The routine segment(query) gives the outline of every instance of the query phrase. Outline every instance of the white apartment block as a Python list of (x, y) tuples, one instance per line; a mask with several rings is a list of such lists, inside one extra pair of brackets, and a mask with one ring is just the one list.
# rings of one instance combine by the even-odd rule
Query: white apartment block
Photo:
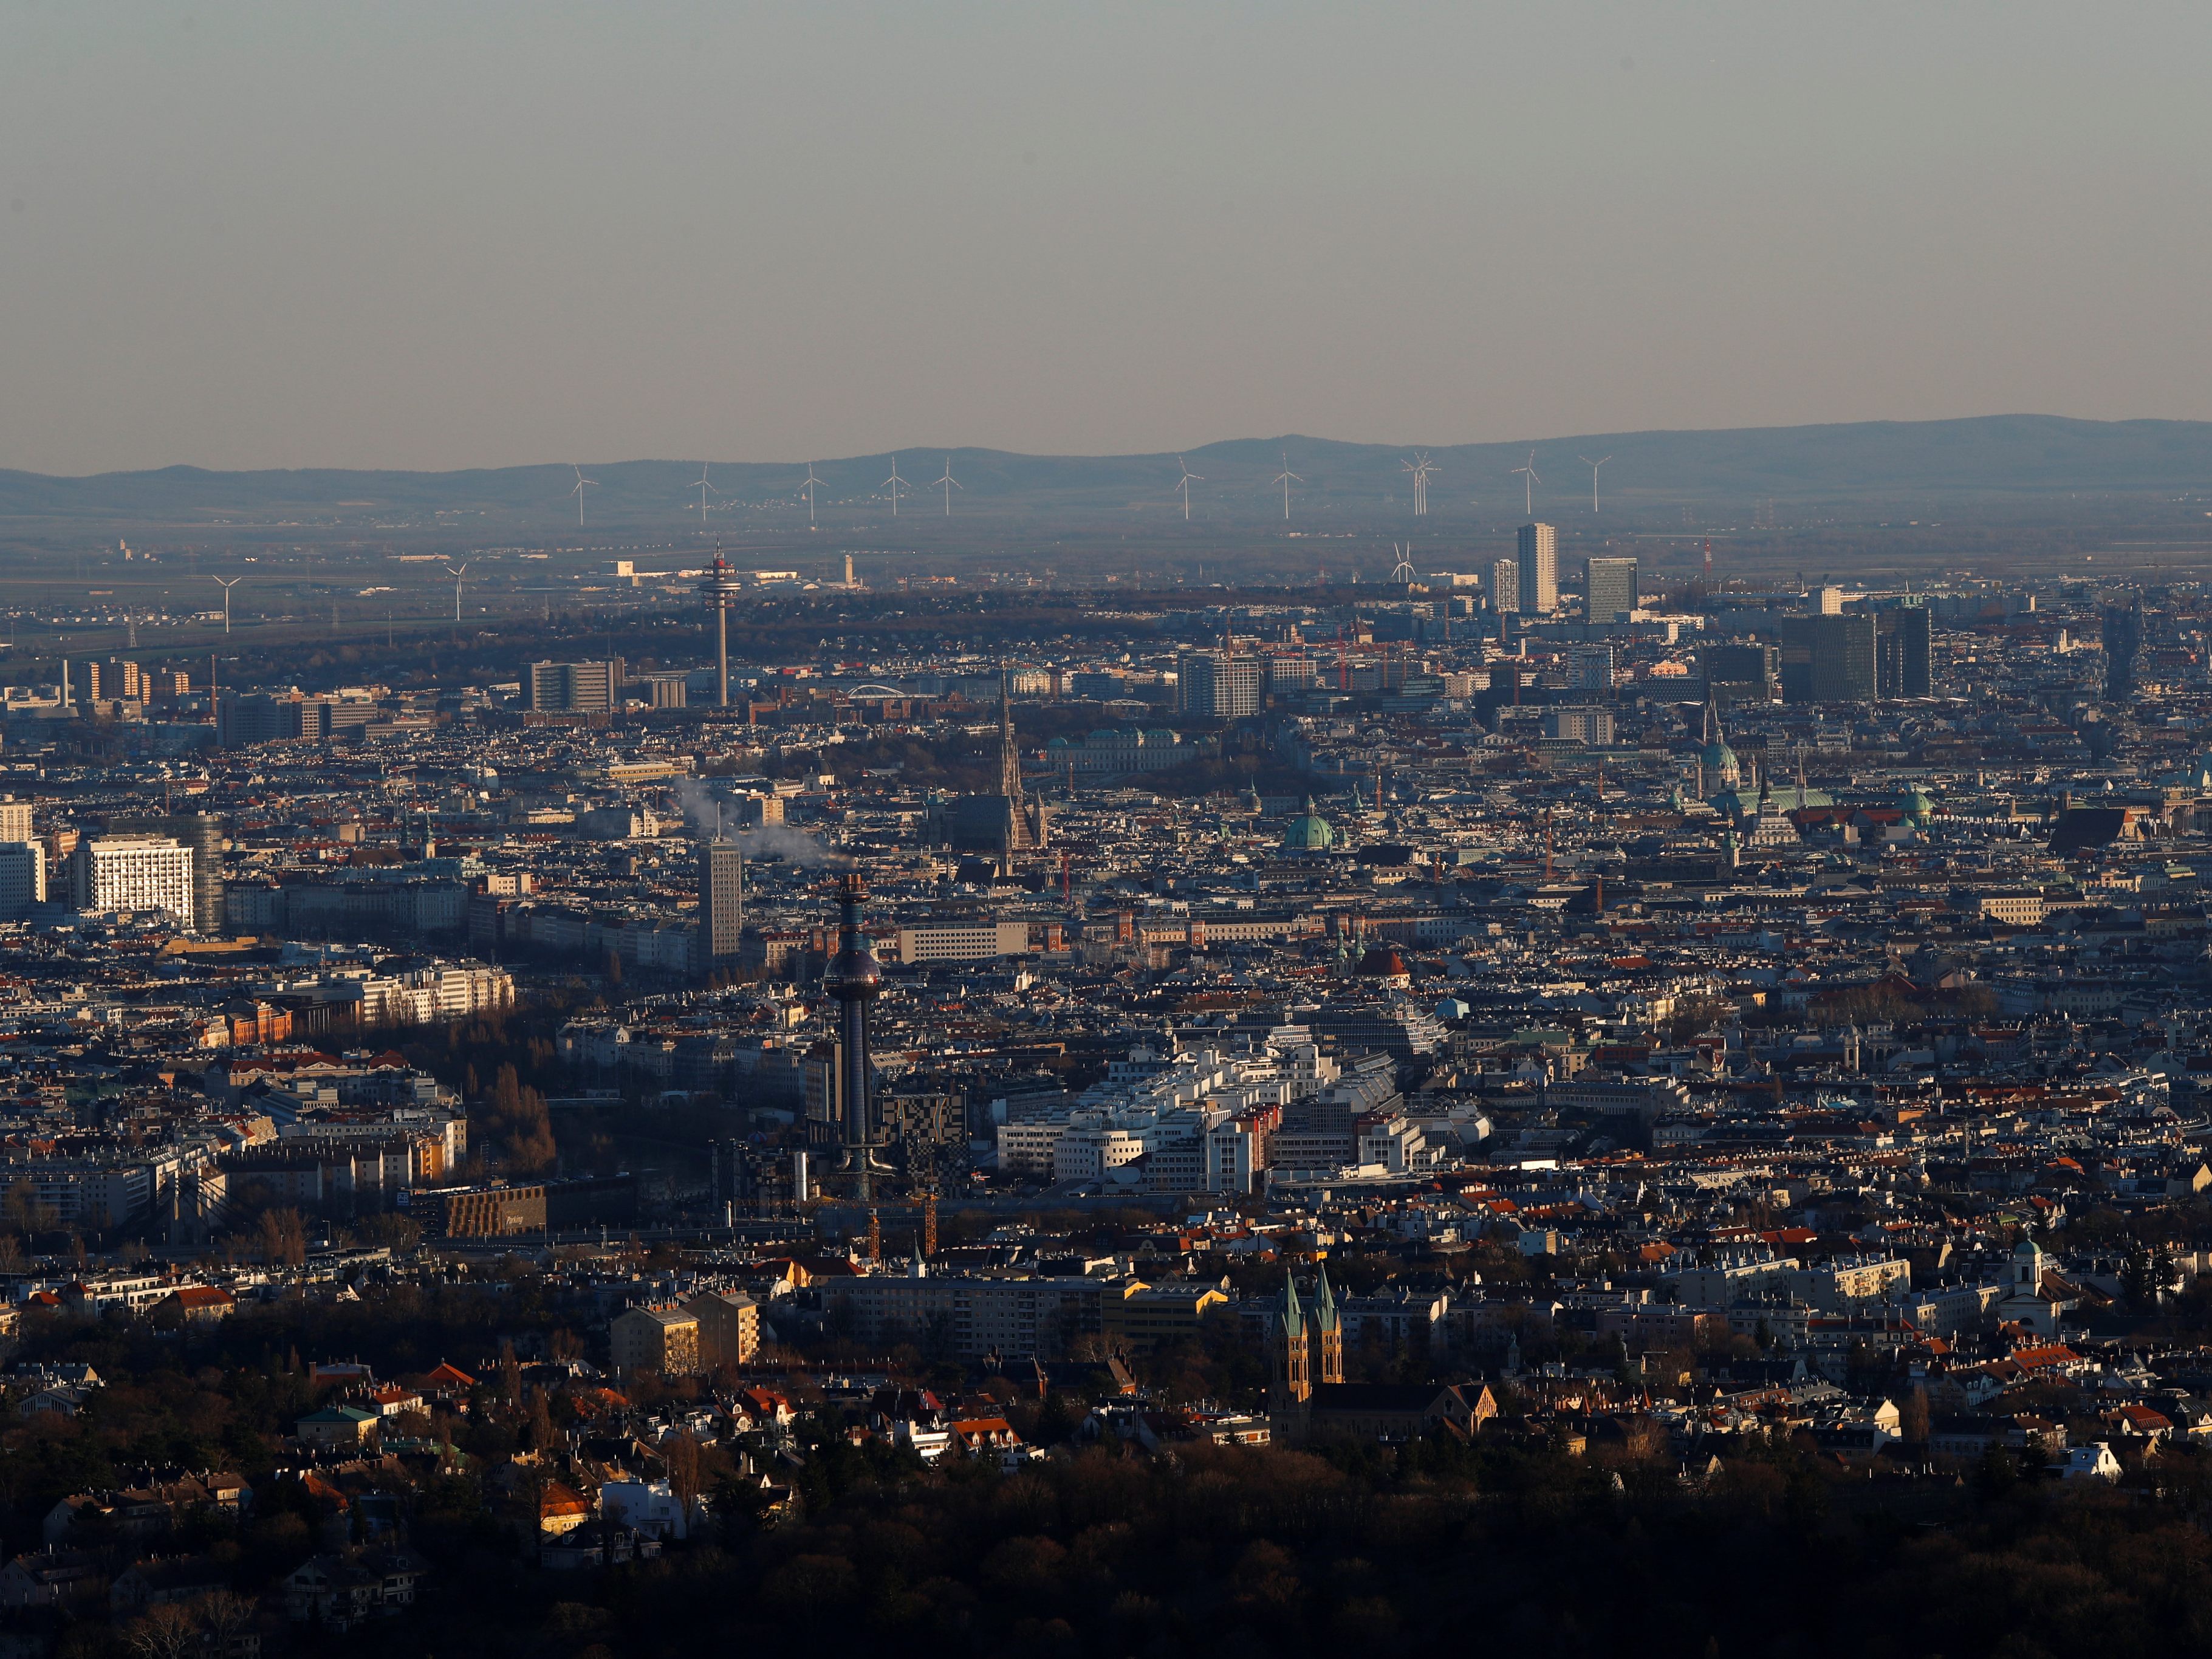
[(44, 848), (34, 841), (0, 841), (0, 921), (23, 920), (33, 905), (46, 902), (47, 893)]
[(154, 836), (108, 836), (81, 842), (72, 857), (73, 902), (80, 911), (167, 912), (189, 930), (194, 924), (191, 850), (170, 839)]

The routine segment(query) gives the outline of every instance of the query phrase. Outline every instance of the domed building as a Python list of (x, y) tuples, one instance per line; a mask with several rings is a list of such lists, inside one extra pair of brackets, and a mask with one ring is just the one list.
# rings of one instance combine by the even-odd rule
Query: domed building
[(1908, 786), (1897, 790), (1890, 804), (1899, 811), (1904, 819), (1916, 829), (1926, 829), (1931, 823), (1936, 805), (1929, 796), (1916, 787)]
[(1336, 844), (1336, 834), (1328, 822), (1317, 815), (1312, 798), (1309, 796), (1304, 799), (1300, 814), (1290, 821), (1282, 837), (1281, 850), (1287, 854), (1318, 854), (1329, 853)]

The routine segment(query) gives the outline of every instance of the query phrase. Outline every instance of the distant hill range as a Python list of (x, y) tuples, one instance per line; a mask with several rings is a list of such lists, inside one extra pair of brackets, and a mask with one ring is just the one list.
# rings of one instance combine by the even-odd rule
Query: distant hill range
[[(917, 535), (945, 528), (940, 473), (950, 465), (953, 520), (1015, 518), (1179, 527), (1184, 520), (1176, 483), (1188, 465), (1193, 527), (1283, 524), (1280, 471), (1292, 471), (1290, 529), (1413, 520), (1412, 459), (1427, 456), (1429, 515), (1437, 524), (1497, 524), (1523, 517), (1522, 466), (1534, 450), (1536, 516), (1560, 518), (1590, 511), (1590, 459), (1607, 458), (1600, 473), (1600, 500), (1626, 521), (1681, 512), (1753, 514), (1762, 502), (1826, 503), (1864, 514), (2009, 499), (2016, 510), (2042, 501), (2065, 517), (2067, 498), (2182, 497), (2212, 488), (2212, 423), (2161, 421), (2100, 422), (2029, 415), (1935, 422), (1604, 434), (1427, 448), (1291, 437), (1214, 443), (1183, 454), (1061, 457), (915, 447), (895, 457), (906, 485), (898, 518)], [(445, 472), (318, 470), (216, 472), (185, 467), (70, 477), (0, 471), (0, 527), (62, 529), (72, 524), (449, 529), (468, 537), (508, 529), (546, 534), (576, 525), (574, 469), (550, 465)], [(699, 526), (701, 461), (592, 462), (583, 468), (587, 526)], [(712, 529), (798, 528), (806, 523), (805, 462), (709, 464), (706, 525)], [(824, 529), (888, 528), (890, 454), (816, 460), (817, 511)]]

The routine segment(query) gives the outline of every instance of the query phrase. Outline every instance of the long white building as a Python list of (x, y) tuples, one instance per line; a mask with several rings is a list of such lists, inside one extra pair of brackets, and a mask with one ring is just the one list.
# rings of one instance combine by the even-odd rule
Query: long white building
[(104, 836), (81, 842), (71, 859), (72, 902), (78, 909), (88, 911), (167, 912), (187, 930), (195, 925), (192, 858), (191, 849), (167, 837), (136, 835)]

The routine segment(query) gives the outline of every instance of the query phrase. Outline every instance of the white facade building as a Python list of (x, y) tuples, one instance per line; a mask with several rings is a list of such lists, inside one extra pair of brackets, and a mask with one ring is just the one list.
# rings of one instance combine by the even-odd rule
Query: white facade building
[(191, 850), (167, 837), (147, 836), (108, 836), (81, 842), (72, 859), (73, 902), (79, 910), (131, 912), (165, 911), (188, 929), (195, 924)]
[(0, 921), (21, 921), (33, 905), (46, 902), (47, 893), (44, 849), (37, 842), (25, 840), (0, 842)]

